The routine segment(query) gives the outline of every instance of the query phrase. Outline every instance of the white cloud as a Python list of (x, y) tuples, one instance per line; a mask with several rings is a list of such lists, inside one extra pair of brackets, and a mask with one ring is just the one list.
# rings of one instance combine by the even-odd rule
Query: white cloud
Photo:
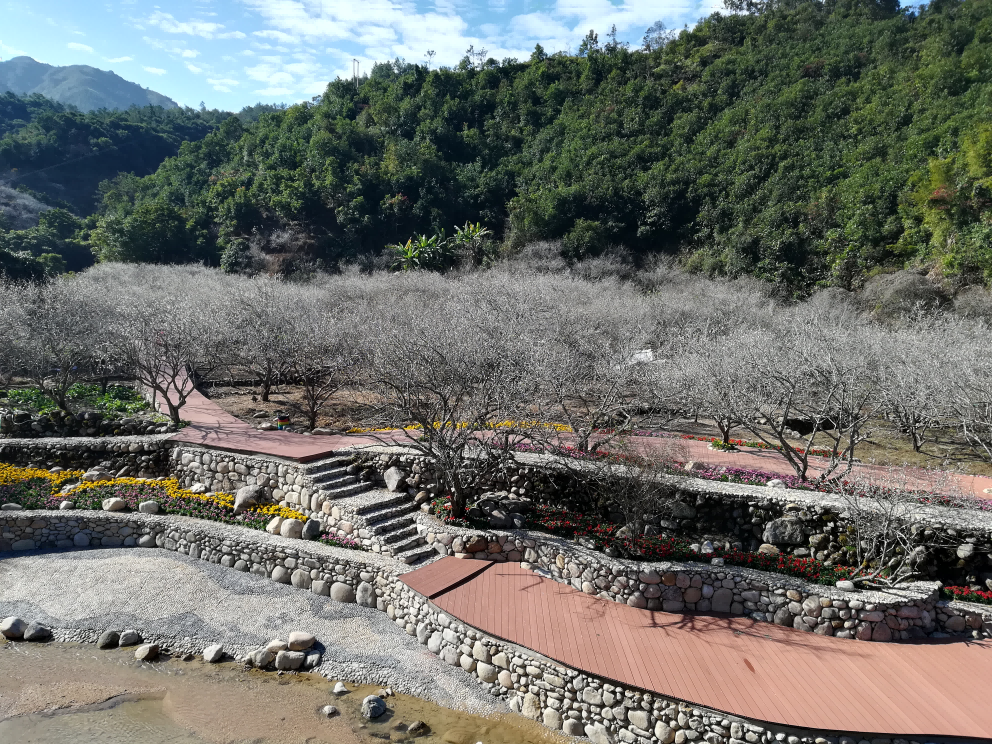
[(195, 74), (199, 74), (203, 72), (203, 68), (197, 66), (187, 62), (185, 65), (187, 69), (191, 72)]
[(161, 68), (157, 68), (153, 67), (143, 66), (143, 70), (151, 74), (158, 75), (162, 75), (166, 74), (166, 70)]
[(75, 42), (71, 42), (66, 45), (71, 50), (78, 51), (88, 53), (92, 53), (94, 52), (93, 48), (87, 45)]
[(208, 78), (207, 82), (217, 91), (227, 93), (231, 93), (234, 87), (241, 85), (239, 81), (234, 79), (224, 78), (216, 79)]
[(161, 40), (148, 37), (143, 37), (144, 41), (154, 48), (163, 51), (176, 58), (187, 59), (193, 59), (201, 55), (198, 50), (187, 48), (184, 41)]
[(292, 89), (281, 87), (272, 87), (263, 89), (255, 90), (254, 93), (266, 96), (283, 96), (290, 95), (294, 92)]
[(296, 37), (284, 32), (270, 29), (271, 30), (256, 31), (251, 35), (258, 37), (271, 39), (285, 43), (293, 43), (297, 41)]
[(132, 57), (128, 56), (121, 56), (123, 57), (107, 58), (106, 61), (110, 63), (119, 63), (132, 61)]
[(146, 19), (148, 24), (155, 26), (167, 33), (192, 35), (208, 39), (218, 38), (227, 39), (242, 39), (246, 37), (245, 33), (238, 31), (224, 32), (225, 25), (217, 23), (192, 19), (188, 21), (178, 21), (170, 14), (157, 10)]
[(27, 52), (23, 50), (5, 45), (1, 40), (0, 42), (0, 53), (7, 57), (26, 56)]

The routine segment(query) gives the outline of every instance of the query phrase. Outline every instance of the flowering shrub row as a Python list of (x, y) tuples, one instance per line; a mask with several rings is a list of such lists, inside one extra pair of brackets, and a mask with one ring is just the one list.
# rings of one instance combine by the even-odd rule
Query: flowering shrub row
[[(622, 526), (603, 521), (597, 517), (546, 505), (537, 505), (530, 516), (530, 523), (552, 534), (572, 539), (581, 539), (594, 545), (596, 550), (603, 551), (612, 548), (622, 555), (652, 560), (698, 561), (700, 556), (685, 539), (650, 536), (625, 536), (618, 534)], [(771, 555), (731, 549), (716, 548), (713, 553), (703, 557), (722, 557), (726, 564), (742, 566), (764, 571), (801, 578), (812, 583), (830, 585), (851, 575), (854, 569), (827, 565), (812, 558), (799, 558), (788, 555)], [(450, 515), (451, 504), (444, 496), (432, 500), (432, 514), (443, 522), (462, 527), (486, 528), (485, 524), (474, 525), (469, 519), (453, 519)]]
[(941, 587), (940, 594), (943, 599), (954, 600), (958, 600), (992, 605), (992, 591), (974, 590), (969, 587), (963, 586)]
[[(239, 514), (234, 514), (234, 496), (226, 493), (197, 494), (180, 487), (176, 479), (157, 481), (129, 478), (121, 478), (92, 482), (80, 482), (63, 491), (59, 488), (67, 482), (80, 478), (83, 471), (64, 471), (60, 473), (50, 473), (44, 470), (0, 464), (0, 504), (16, 503), (27, 509), (57, 509), (64, 500), (72, 501), (78, 510), (100, 510), (105, 499), (122, 498), (130, 510), (136, 510), (141, 502), (155, 499), (159, 504), (161, 513), (186, 516), (262, 530), (273, 517), (292, 518), (304, 521), (308, 518), (300, 512), (274, 504), (264, 504), (249, 507)], [(351, 540), (325, 534), (320, 538), (323, 543), (358, 549), (358, 544)]]

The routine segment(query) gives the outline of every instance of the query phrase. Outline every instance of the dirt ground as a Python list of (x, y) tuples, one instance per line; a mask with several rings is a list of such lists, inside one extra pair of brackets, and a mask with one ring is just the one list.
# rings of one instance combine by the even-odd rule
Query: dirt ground
[[(269, 416), (263, 420), (274, 419), (277, 414), (285, 413), (290, 416), (292, 429), (306, 429), (306, 418), (302, 404), (303, 398), (300, 388), (293, 386), (281, 386), (271, 390), (268, 403), (262, 401), (257, 387), (221, 385), (208, 384), (201, 388), (202, 392), (227, 412), (247, 422), (259, 423), (254, 414), (265, 412)], [(318, 418), (317, 425), (340, 433), (354, 427), (363, 427), (375, 422), (370, 419), (375, 410), (370, 398), (353, 391), (340, 391), (331, 397)]]

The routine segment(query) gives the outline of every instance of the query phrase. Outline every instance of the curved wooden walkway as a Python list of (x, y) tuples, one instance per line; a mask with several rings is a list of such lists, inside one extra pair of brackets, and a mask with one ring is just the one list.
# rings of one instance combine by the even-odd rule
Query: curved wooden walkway
[(594, 597), (521, 568), (518, 564), (446, 558), (402, 576), (401, 581), (430, 599), (442, 611), (490, 635), (534, 651), (564, 665), (622, 685), (634, 687), (756, 721), (810, 729), (854, 732), (890, 737), (961, 737), (992, 740), (992, 642), (929, 641), (894, 643), (871, 643), (831, 638), (746, 619), (646, 611)]

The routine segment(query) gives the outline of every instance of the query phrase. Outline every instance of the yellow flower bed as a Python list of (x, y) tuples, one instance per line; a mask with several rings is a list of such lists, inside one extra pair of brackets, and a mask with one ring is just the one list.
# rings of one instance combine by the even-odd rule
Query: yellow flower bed
[[(0, 463), (0, 486), (13, 485), (34, 480), (45, 480), (51, 484), (52, 498), (63, 500), (99, 499), (106, 498), (110, 494), (99, 492), (109, 487), (160, 490), (165, 494), (146, 493), (147, 498), (161, 499), (167, 511), (171, 504), (182, 507), (183, 503), (193, 501), (215, 506), (225, 510), (234, 510), (234, 495), (217, 491), (209, 495), (196, 493), (181, 487), (176, 479), (156, 480), (133, 478), (114, 478), (90, 482), (81, 482), (62, 492), (57, 491), (67, 481), (80, 478), (85, 472), (77, 470), (53, 473), (37, 468), (24, 468)], [(275, 504), (251, 506), (247, 511), (259, 517), (280, 517), (304, 521), (308, 518), (298, 511)]]
[(54, 473), (38, 468), (26, 468), (0, 463), (0, 486), (25, 482), (30, 480), (39, 479), (47, 480), (55, 486), (61, 486), (65, 481), (79, 478), (83, 475), (83, 471), (75, 470)]

